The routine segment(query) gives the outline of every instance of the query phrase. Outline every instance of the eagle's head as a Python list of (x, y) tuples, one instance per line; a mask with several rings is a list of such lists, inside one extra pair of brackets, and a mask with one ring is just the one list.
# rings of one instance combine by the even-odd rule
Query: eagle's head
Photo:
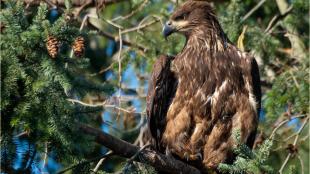
[(166, 23), (163, 29), (163, 34), (165, 38), (166, 38), (173, 33), (176, 32), (180, 33), (188, 37), (194, 32), (202, 28), (202, 27), (210, 29), (214, 31), (218, 31), (221, 30), (213, 9), (208, 2), (204, 1), (195, 0), (191, 0), (186, 2), (177, 9)]

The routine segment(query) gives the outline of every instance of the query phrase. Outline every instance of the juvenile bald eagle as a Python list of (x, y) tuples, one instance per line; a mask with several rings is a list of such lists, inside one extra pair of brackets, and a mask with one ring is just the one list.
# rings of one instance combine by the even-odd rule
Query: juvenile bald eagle
[(147, 112), (150, 131), (154, 141), (154, 145), (157, 150), (171, 154), (175, 157), (185, 161), (193, 162), (203, 170), (216, 168), (219, 163), (231, 162), (233, 158), (232, 149), (236, 143), (231, 132), (236, 129), (241, 130), (241, 141), (252, 147), (255, 138), (261, 101), (261, 92), (258, 66), (254, 58), (248, 54), (240, 51), (228, 40), (219, 23), (211, 6), (206, 1), (187, 1), (173, 13), (170, 19), (164, 27), (163, 32), (165, 38), (175, 32), (183, 34), (186, 38), (186, 43), (182, 51), (174, 57), (162, 56), (155, 63), (150, 81), (147, 99)]

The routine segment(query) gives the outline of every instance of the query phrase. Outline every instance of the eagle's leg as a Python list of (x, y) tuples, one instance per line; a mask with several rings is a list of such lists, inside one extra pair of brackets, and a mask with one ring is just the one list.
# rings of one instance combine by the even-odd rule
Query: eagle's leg
[(184, 152), (184, 158), (188, 160), (194, 161), (195, 160), (201, 160), (203, 159), (202, 150), (204, 142), (202, 135), (205, 135), (206, 128), (205, 127), (206, 118), (200, 117), (195, 117), (195, 119), (194, 121), (196, 122), (194, 130), (191, 136), (190, 137), (187, 147), (187, 151)]
[(187, 161), (191, 161), (202, 160), (203, 159), (202, 154), (203, 153), (198, 152), (200, 153), (192, 154), (188, 153), (190, 152), (185, 152), (183, 156), (184, 156), (184, 157)]
[(166, 156), (171, 157), (173, 157), (172, 153), (168, 146), (167, 146), (165, 150), (165, 152)]

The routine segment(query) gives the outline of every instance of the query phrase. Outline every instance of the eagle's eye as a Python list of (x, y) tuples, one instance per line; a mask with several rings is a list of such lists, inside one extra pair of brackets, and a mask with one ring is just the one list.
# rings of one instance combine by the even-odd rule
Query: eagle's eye
[(176, 17), (175, 16), (175, 21), (186, 20), (186, 19), (188, 15), (188, 13), (184, 13), (180, 15)]

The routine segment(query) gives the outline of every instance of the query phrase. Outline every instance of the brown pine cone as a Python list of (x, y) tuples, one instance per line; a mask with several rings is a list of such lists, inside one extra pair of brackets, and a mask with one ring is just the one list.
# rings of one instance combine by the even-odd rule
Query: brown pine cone
[(81, 36), (80, 36), (76, 38), (73, 44), (72, 49), (73, 47), (73, 51), (75, 55), (75, 56), (80, 57), (83, 55), (85, 49), (85, 45), (84, 43), (85, 41), (83, 37)]
[(58, 39), (52, 36), (48, 36), (46, 44), (47, 49), (49, 54), (52, 58), (56, 58), (57, 54), (58, 54), (59, 46), (59, 41), (57, 40)]

